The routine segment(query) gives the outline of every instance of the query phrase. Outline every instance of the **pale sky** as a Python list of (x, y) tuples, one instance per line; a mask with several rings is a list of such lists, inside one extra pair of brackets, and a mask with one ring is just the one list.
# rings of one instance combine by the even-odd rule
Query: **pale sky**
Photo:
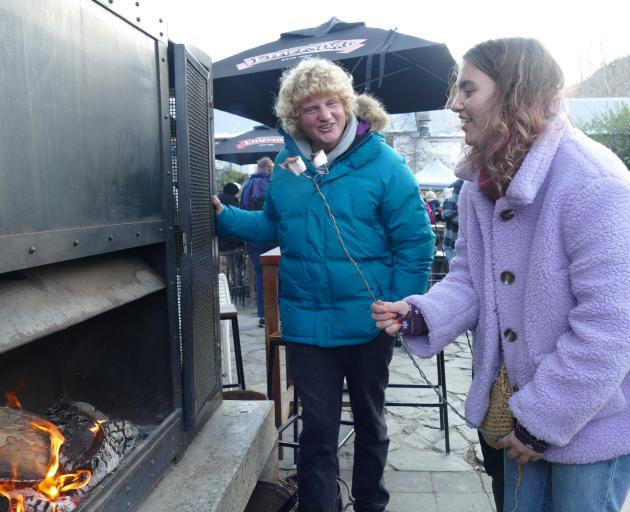
[(294, 0), (163, 0), (166, 10), (162, 11), (168, 23), (169, 37), (175, 41), (193, 44), (203, 50), (215, 61), (277, 39), (282, 32), (320, 25), (334, 16), (343, 21), (352, 22), (363, 21), (367, 26), (385, 29), (395, 29), (403, 33), (446, 44), (457, 62), (466, 50), (477, 43), (490, 38), (513, 36), (535, 37), (544, 43), (562, 67), (567, 85), (586, 78), (602, 65), (622, 56), (630, 55), (630, 0), (531, 0), (525, 1), (505, 0), (431, 0), (319, 0), (302, 2)]

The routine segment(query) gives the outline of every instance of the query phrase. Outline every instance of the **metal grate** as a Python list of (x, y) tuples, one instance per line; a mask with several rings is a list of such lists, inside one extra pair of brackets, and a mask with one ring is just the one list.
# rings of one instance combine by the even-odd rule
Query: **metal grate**
[(218, 340), (217, 321), (216, 278), (217, 270), (214, 266), (213, 245), (214, 228), (212, 218), (210, 195), (212, 174), (211, 169), (209, 140), (208, 80), (188, 61), (186, 65), (187, 116), (188, 122), (190, 199), (192, 224), (190, 244), (193, 280), (192, 284), (194, 372), (195, 380), (195, 406), (198, 413), (210, 395), (214, 394), (219, 383), (217, 361)]
[(172, 178), (174, 214), (176, 249), (176, 263), (179, 268), (183, 247), (180, 218), (179, 194), (178, 181), (179, 172), (178, 172), (177, 149), (176, 109), (175, 89), (170, 87), (169, 92), (170, 138), (170, 147)]
[(183, 252), (183, 241), (180, 220), (180, 212), (178, 182), (177, 141), (176, 116), (176, 106), (175, 89), (171, 87), (169, 91), (170, 143), (171, 171), (173, 200), (173, 215), (175, 234), (175, 249), (177, 312), (177, 327), (179, 346), (179, 356), (180, 368), (183, 368), (182, 320), (182, 288), (180, 268), (181, 257)]

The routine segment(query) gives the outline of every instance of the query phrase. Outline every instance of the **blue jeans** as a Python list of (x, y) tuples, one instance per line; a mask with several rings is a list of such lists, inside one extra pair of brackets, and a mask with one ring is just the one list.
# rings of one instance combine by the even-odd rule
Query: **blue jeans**
[(620, 512), (630, 486), (630, 455), (625, 455), (609, 460), (588, 464), (563, 464), (544, 461), (530, 462), (521, 466), (522, 474), (518, 485), (518, 464), (505, 456), (505, 479), (504, 512)]

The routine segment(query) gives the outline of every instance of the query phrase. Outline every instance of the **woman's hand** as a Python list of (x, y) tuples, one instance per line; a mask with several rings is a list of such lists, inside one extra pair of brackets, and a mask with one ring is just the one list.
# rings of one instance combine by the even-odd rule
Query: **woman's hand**
[(513, 459), (520, 464), (525, 464), (531, 461), (536, 461), (542, 458), (544, 455), (529, 448), (515, 437), (514, 431), (496, 442), (496, 449), (506, 448), (506, 454), (508, 458)]
[(216, 195), (212, 195), (211, 198), (215, 211), (215, 215), (219, 215), (223, 212), (224, 208), (224, 206), (221, 202)]
[(405, 316), (409, 310), (409, 306), (405, 301), (389, 302), (378, 301), (371, 305), (372, 317), (379, 329), (384, 329), (388, 335), (392, 336), (396, 334), (400, 328), (400, 322), (399, 318)]

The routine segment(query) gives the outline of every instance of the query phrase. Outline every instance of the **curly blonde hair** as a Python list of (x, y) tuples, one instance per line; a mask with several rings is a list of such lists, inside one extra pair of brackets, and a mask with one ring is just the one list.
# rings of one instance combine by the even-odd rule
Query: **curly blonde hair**
[(353, 77), (338, 65), (330, 61), (319, 58), (309, 58), (303, 60), (296, 66), (285, 71), (280, 80), (281, 85), (275, 106), (275, 114), (280, 120), (283, 128), (292, 136), (304, 135), (299, 126), (300, 107), (303, 101), (310, 96), (318, 94), (329, 94), (338, 96), (343, 106), (347, 117), (353, 112), (356, 95), (352, 85)]
[[(469, 150), (467, 157), (474, 167), (484, 167), (493, 181), (504, 191), (531, 147), (544, 129), (547, 122), (558, 110), (560, 92), (564, 84), (563, 74), (560, 67), (547, 50), (539, 41), (529, 38), (504, 38), (482, 42), (469, 50), (463, 55), (463, 60), (472, 64), (490, 77), (495, 83), (495, 102), (489, 113), (490, 120), (481, 137), (479, 144)], [(456, 94), (456, 84), (452, 85), (448, 106), (453, 104)]]

